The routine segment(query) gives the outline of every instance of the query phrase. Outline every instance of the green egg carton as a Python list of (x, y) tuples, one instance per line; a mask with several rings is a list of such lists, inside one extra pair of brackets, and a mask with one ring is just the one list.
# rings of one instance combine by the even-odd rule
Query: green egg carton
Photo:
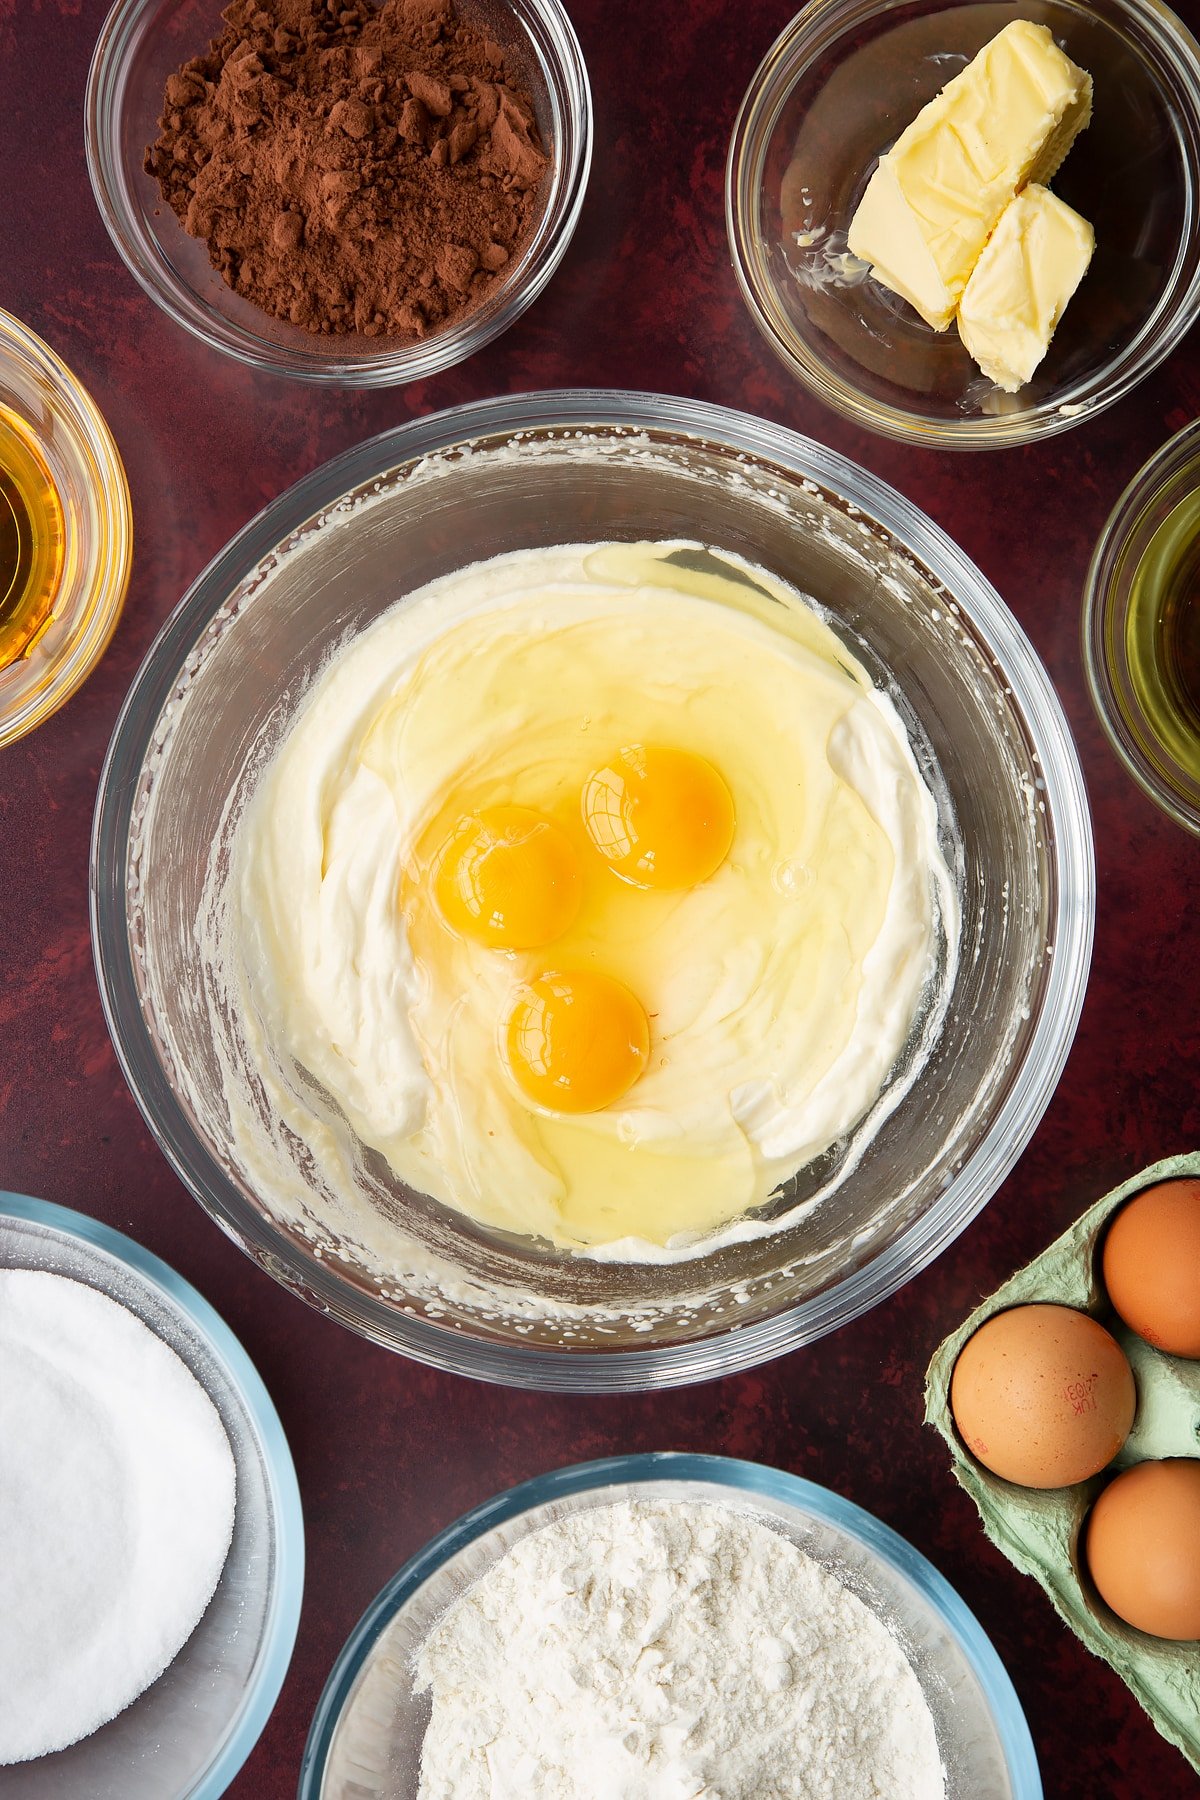
[[(1101, 1278), (1099, 1244), (1108, 1220), (1128, 1198), (1157, 1182), (1179, 1176), (1200, 1176), (1200, 1152), (1159, 1160), (1091, 1206), (1072, 1227), (994, 1292), (937, 1349), (927, 1369), (925, 1420), (939, 1431), (950, 1449), (954, 1476), (975, 1501), (986, 1535), (1019, 1570), (1038, 1581), (1067, 1625), (1126, 1682), (1157, 1727), (1200, 1773), (1200, 1645), (1159, 1640), (1125, 1625), (1099, 1600), (1083, 1565), (1081, 1538), (1086, 1515), (1111, 1473), (1147, 1459), (1200, 1455), (1200, 1362), (1160, 1353), (1122, 1325), (1111, 1309)], [(950, 1380), (957, 1357), (969, 1337), (994, 1313), (1030, 1302), (1053, 1302), (1086, 1311), (1111, 1330), (1130, 1360), (1137, 1388), (1137, 1408), (1131, 1434), (1107, 1471), (1087, 1481), (1057, 1490), (1035, 1490), (1014, 1485), (990, 1473), (966, 1450), (956, 1430), (949, 1405)]]

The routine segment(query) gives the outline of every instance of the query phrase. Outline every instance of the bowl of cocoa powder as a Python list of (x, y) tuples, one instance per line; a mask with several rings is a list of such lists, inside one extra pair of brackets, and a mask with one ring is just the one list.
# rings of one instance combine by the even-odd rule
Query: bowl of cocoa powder
[(581, 208), (591, 158), (592, 102), (580, 46), (559, 0), (237, 0), (220, 10), (218, 0), (117, 0), (100, 34), (89, 79), (85, 116), (89, 170), (100, 213), (124, 261), (140, 284), (173, 319), (208, 345), (270, 373), (347, 386), (391, 386), (427, 377), (471, 355), (502, 332), (540, 293), (566, 250)]

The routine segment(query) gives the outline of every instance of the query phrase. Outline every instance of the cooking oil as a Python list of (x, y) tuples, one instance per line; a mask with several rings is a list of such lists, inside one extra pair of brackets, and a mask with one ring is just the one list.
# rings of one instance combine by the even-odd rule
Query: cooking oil
[(1125, 650), (1131, 684), (1148, 727), (1161, 749), (1194, 778), (1200, 781), (1200, 494), (1197, 490), (1178, 502), (1155, 532), (1132, 577), (1129, 606), (1125, 622)]
[(29, 655), (51, 623), (60, 586), (64, 556), (64, 516), (62, 502), (49, 469), (27, 424), (10, 409), (0, 404), (0, 670)]

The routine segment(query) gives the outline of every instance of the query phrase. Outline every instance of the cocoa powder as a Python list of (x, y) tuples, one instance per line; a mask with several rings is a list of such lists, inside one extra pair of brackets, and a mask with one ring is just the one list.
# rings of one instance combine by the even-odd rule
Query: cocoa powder
[(547, 165), (520, 72), (487, 32), (456, 16), (450, 0), (387, 0), (378, 9), (364, 0), (234, 0), (207, 54), (193, 58), (168, 79), (159, 134), (143, 164), (190, 234), (205, 241), (211, 261), (231, 287), (266, 312), (315, 333), (424, 336), (478, 306), (495, 286), (532, 226)]

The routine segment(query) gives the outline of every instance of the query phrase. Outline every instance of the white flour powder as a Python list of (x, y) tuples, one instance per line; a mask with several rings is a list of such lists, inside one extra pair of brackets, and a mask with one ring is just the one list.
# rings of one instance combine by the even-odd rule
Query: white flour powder
[(0, 1766), (62, 1749), (111, 1719), (158, 1677), (191, 1635), (215, 1589), (230, 1544), (234, 1513), (235, 1464), (217, 1409), (179, 1357), (127, 1309), (83, 1284), (47, 1272), (0, 1271)]
[(911, 1667), (883, 1623), (827, 1571), (767, 1525), (716, 1504), (633, 1501), (594, 1508), (555, 1522), (523, 1538), (447, 1611), (421, 1646), (416, 1665), (418, 1690), (432, 1692), (432, 1715), (423, 1746), (419, 1800), (941, 1800), (944, 1782), (932, 1718)]

